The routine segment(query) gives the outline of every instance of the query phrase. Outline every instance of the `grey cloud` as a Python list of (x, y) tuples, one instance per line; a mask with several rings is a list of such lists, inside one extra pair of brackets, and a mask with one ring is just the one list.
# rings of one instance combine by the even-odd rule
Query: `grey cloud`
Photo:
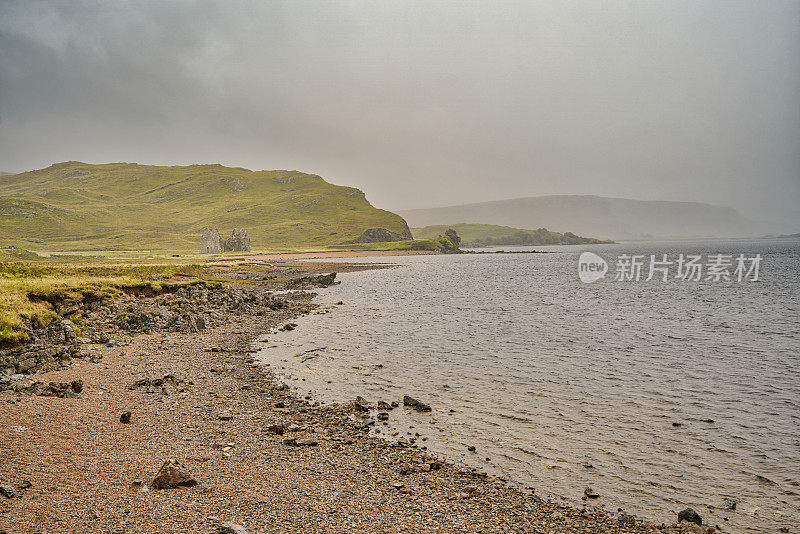
[(542, 194), (594, 194), (645, 199), (698, 200), (737, 207), (750, 217), (800, 226), (800, 4), (794, 1), (610, 2), (253, 2), (238, 1), (112, 2), (38, 2), (5, 0), (0, 9), (0, 170), (20, 171), (71, 158), (91, 162), (128, 161), (162, 164), (213, 162), (255, 168), (295, 168), (320, 174), (333, 182), (361, 187), (375, 204), (392, 210)]

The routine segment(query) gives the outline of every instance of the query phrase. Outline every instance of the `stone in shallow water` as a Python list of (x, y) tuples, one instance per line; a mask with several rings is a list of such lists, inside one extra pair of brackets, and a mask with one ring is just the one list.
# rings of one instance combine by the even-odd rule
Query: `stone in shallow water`
[(678, 513), (678, 521), (685, 521), (699, 525), (702, 525), (702, 520), (700, 516), (696, 511), (691, 508), (687, 508)]

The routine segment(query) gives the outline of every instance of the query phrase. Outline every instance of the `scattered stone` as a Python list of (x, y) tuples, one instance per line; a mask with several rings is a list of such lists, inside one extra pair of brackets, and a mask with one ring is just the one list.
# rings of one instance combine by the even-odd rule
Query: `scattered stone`
[(407, 395), (403, 397), (403, 402), (404, 406), (409, 406), (413, 407), (418, 405), (419, 401), (416, 399)]
[(370, 406), (368, 401), (361, 396), (357, 396), (353, 403), (353, 407), (355, 411), (366, 412), (370, 411)]
[(687, 508), (678, 513), (678, 522), (684, 521), (697, 524), (702, 526), (702, 520), (700, 516), (693, 508)]
[(584, 495), (588, 498), (592, 499), (596, 499), (600, 497), (599, 493), (595, 492), (591, 487), (586, 487), (584, 491)]
[(147, 378), (138, 380), (128, 386), (128, 390), (137, 390), (141, 388), (147, 388), (147, 392), (155, 392), (159, 391), (165, 395), (178, 390), (183, 383), (183, 380), (178, 379), (170, 373), (161, 378), (151, 379)]
[(267, 427), (268, 431), (273, 433), (277, 435), (283, 435), (285, 431), (285, 428), (283, 424), (274, 424)]
[(150, 486), (154, 489), (158, 490), (163, 489), (170, 489), (180, 487), (192, 487), (197, 485), (197, 481), (182, 470), (181, 464), (176, 460), (172, 459), (165, 462), (160, 469)]
[(387, 410), (392, 410), (393, 406), (388, 403), (384, 401), (378, 401), (377, 404), (377, 409), (386, 411)]
[(128, 412), (124, 412), (121, 414), (119, 419), (121, 423), (125, 424), (129, 424), (131, 420), (132, 413), (129, 411)]
[(4, 484), (0, 486), (0, 495), (2, 495), (9, 499), (13, 498), (17, 496), (17, 492), (15, 488), (10, 485)]
[(471, 452), (475, 452), (476, 451), (476, 447), (474, 446), (469, 446), (468, 445), (467, 450)]
[(318, 445), (318, 442), (312, 438), (305, 438), (301, 439), (293, 438), (288, 438), (284, 440), (284, 444), (292, 446), (314, 446)]
[(432, 408), (428, 405), (421, 402), (419, 402), (412, 408), (416, 411), (421, 412), (431, 412)]
[(242, 526), (238, 524), (230, 522), (227, 522), (217, 527), (216, 534), (247, 534), (246, 529)]
[(386, 421), (389, 420), (389, 414), (385, 412), (381, 412), (377, 414), (377, 419), (382, 421)]

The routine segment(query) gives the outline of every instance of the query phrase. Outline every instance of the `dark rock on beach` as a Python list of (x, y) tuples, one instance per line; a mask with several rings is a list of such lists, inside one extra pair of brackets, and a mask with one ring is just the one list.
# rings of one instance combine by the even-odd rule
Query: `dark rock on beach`
[(702, 525), (702, 520), (700, 516), (693, 508), (687, 508), (678, 513), (678, 522), (684, 521), (698, 525)]
[(404, 406), (411, 406), (411, 407), (415, 406), (419, 404), (418, 400), (412, 397), (408, 396), (404, 396), (403, 401)]
[(162, 466), (150, 486), (154, 489), (158, 490), (165, 489), (171, 489), (181, 487), (192, 487), (197, 485), (197, 481), (182, 470), (181, 464), (176, 460), (168, 460)]
[(218, 527), (215, 534), (247, 534), (247, 530), (242, 526), (238, 524), (230, 522), (226, 522)]

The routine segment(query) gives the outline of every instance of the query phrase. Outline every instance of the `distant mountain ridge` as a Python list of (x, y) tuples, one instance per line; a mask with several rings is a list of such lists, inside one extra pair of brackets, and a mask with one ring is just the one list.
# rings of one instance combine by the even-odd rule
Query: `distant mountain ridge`
[(749, 220), (734, 209), (695, 202), (649, 201), (594, 196), (554, 195), (513, 199), (435, 208), (398, 211), (412, 227), (466, 223), (492, 224), (532, 230), (542, 228), (558, 232), (568, 232), (617, 240), (732, 237), (755, 237), (769, 231), (767, 225)]
[(382, 228), (410, 239), (411, 234), (404, 220), (396, 214), (372, 207), (361, 190), (331, 184), (316, 175), (284, 170), (256, 171), (219, 165), (153, 166), (129, 163), (95, 164), (64, 162), (43, 169), (0, 177), (0, 246), (14, 245), (35, 250), (117, 250), (126, 249), (199, 250), (201, 234), (207, 226), (228, 234), (234, 228), (246, 229), (254, 248), (292, 248), (332, 245), (355, 239), (370, 228)]

